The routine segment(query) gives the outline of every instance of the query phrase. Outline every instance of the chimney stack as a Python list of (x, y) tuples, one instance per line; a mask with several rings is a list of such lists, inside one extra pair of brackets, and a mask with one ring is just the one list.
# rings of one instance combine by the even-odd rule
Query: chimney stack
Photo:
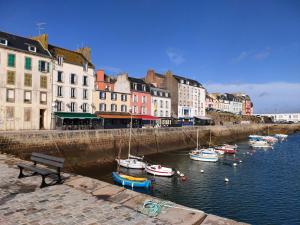
[(43, 48), (47, 50), (48, 50), (48, 35), (46, 34), (41, 34), (41, 35), (34, 37), (30, 38), (32, 39), (40, 42)]
[(76, 50), (76, 51), (80, 53), (90, 62), (91, 62), (91, 48), (87, 47), (83, 47)]

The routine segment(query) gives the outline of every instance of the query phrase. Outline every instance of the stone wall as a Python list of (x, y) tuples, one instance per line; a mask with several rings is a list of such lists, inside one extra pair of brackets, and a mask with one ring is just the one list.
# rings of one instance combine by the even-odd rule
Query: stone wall
[[(31, 152), (41, 152), (66, 158), (66, 167), (82, 166), (100, 163), (112, 162), (118, 155), (121, 148), (121, 156), (126, 156), (128, 152), (129, 129), (116, 129), (112, 130), (69, 131), (34, 131), (12, 132), (0, 132), (0, 151), (14, 155), (27, 160), (30, 156)], [(189, 127), (170, 128), (148, 129), (133, 129), (131, 153), (137, 155), (147, 155), (162, 152), (183, 149), (190, 149), (196, 147), (196, 137), (197, 129), (199, 129), (199, 137), (200, 145), (208, 145), (210, 134), (211, 133), (212, 140), (211, 144), (231, 143), (245, 138), (250, 134), (267, 134), (267, 129), (271, 133), (290, 133), (300, 131), (300, 124), (288, 125), (276, 125), (253, 124), (249, 125), (213, 126)]]

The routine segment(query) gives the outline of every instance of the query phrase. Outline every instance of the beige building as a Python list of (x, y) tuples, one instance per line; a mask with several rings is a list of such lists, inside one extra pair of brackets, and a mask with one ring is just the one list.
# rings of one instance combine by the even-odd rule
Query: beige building
[(93, 103), (96, 107), (96, 111), (101, 112), (117, 112), (128, 113), (130, 108), (130, 94), (108, 91), (103, 90), (103, 91), (98, 90), (93, 93)]
[(46, 129), (50, 129), (51, 125), (52, 80), (51, 76), (52, 72), (51, 60), (51, 56), (49, 52), (43, 48), (41, 44), (37, 41), (3, 32), (0, 32), (0, 130), (19, 130)]

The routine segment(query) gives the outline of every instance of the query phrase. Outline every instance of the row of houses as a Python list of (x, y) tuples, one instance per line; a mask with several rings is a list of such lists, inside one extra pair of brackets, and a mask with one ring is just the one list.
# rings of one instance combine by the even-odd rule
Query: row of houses
[(253, 113), (253, 104), (249, 96), (243, 93), (226, 93), (222, 94), (218, 93), (211, 93), (206, 95), (206, 109), (209, 111), (214, 111), (229, 112), (234, 114), (245, 115), (252, 115)]
[[(135, 78), (125, 73), (114, 76), (106, 74), (104, 70), (96, 70), (91, 60), (91, 49), (86, 47), (75, 50), (70, 50), (48, 43), (48, 35), (44, 34), (36, 37), (26, 38), (0, 31), (0, 130), (55, 129), (59, 128), (68, 129), (93, 129), (107, 127), (127, 127), (131, 119), (135, 126), (155, 125), (166, 126), (180, 122), (194, 124), (197, 119), (205, 119), (206, 108), (210, 108), (211, 104), (215, 107), (225, 107), (225, 102), (222, 106), (221, 101), (226, 101), (230, 94), (225, 98), (217, 96), (217, 101), (212, 97), (212, 103), (208, 103), (211, 95), (207, 95), (204, 87), (198, 81), (176, 75), (169, 71), (164, 74), (160, 74), (153, 70), (148, 70), (143, 78)], [(235, 113), (240, 113), (240, 106), (234, 106)], [(239, 99), (243, 97), (233, 97)], [(243, 112), (248, 112), (246, 108)]]

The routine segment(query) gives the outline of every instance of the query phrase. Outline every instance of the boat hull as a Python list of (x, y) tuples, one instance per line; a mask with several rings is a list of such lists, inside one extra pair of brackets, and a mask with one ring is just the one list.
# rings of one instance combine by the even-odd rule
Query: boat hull
[(147, 189), (151, 187), (151, 182), (150, 180), (140, 181), (127, 180), (127, 179), (121, 177), (118, 173), (114, 172), (113, 171), (112, 175), (114, 182), (115, 182), (123, 186), (125, 186), (133, 188), (147, 188)]
[(198, 161), (209, 162), (217, 162), (218, 160), (218, 158), (214, 157), (209, 158), (207, 157), (202, 157), (198, 155), (192, 155), (191, 153), (190, 158), (190, 159)]
[(157, 176), (162, 176), (169, 177), (173, 176), (175, 172), (173, 170), (169, 171), (165, 171), (157, 169), (158, 168), (153, 168), (150, 166), (146, 166), (145, 171), (150, 174)]
[(145, 163), (135, 159), (116, 159), (117, 163), (121, 166), (125, 168), (134, 169), (143, 169), (147, 166), (146, 165)]

